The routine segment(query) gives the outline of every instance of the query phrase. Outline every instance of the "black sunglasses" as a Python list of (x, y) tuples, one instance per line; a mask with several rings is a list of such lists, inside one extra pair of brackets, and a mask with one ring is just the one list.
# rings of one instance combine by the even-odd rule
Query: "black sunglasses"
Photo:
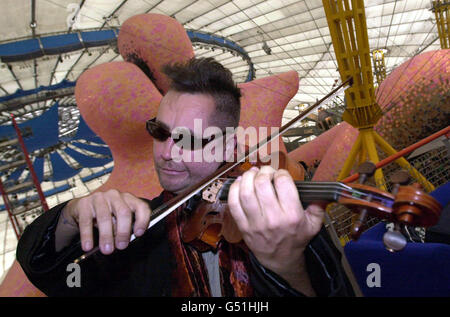
[[(149, 134), (155, 139), (161, 142), (165, 141), (169, 138), (173, 139), (175, 143), (182, 141), (186, 133), (174, 133), (172, 136), (172, 132), (162, 123), (156, 120), (156, 117), (146, 121), (146, 128)], [(198, 138), (192, 135), (189, 130), (191, 148), (190, 150), (202, 149), (209, 143), (215, 139), (215, 135), (214, 134), (207, 138), (202, 139)]]

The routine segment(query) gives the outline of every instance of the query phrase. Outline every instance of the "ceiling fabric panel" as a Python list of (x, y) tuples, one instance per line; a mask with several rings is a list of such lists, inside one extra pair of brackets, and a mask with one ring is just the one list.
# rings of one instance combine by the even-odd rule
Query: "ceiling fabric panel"
[(60, 181), (65, 180), (74, 176), (79, 173), (79, 170), (75, 169), (68, 164), (56, 150), (55, 152), (51, 153), (50, 156), (53, 174), (49, 177), (53, 181)]
[(85, 167), (97, 167), (102, 166), (110, 162), (112, 158), (95, 158), (85, 154), (79, 152), (71, 148), (68, 147), (63, 150), (82, 166)]

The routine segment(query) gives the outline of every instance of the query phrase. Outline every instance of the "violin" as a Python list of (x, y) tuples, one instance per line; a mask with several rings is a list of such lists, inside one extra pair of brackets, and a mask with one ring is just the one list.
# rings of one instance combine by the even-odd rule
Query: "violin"
[[(368, 162), (363, 163), (359, 168), (360, 179), (359, 183), (323, 182), (303, 181), (303, 168), (283, 152), (277, 152), (281, 168), (287, 170), (293, 178), (299, 194), (300, 199), (305, 209), (307, 204), (318, 201), (333, 202), (343, 205), (360, 216), (353, 224), (351, 235), (354, 240), (358, 239), (362, 232), (366, 218), (370, 216), (400, 225), (427, 227), (434, 225), (439, 219), (442, 207), (436, 200), (424, 192), (416, 185), (403, 185), (406, 178), (403, 174), (392, 179), (395, 183), (393, 193), (385, 192), (377, 188), (362, 184), (377, 170), (375, 164)], [(227, 200), (229, 189), (235, 178), (254, 166), (258, 167), (271, 164), (264, 159), (264, 163), (259, 162), (252, 163), (246, 162), (238, 166), (222, 177), (217, 179), (210, 185), (202, 191), (201, 196), (197, 196), (197, 203), (194, 210), (189, 210), (190, 214), (182, 225), (182, 240), (192, 245), (200, 251), (217, 248), (221, 238), (230, 243), (238, 243), (242, 241), (242, 236), (228, 209)], [(390, 251), (396, 251), (395, 241), (388, 241), (399, 238), (388, 233), (384, 238), (384, 242)]]
[[(309, 107), (296, 117), (256, 145), (248, 149), (233, 162), (227, 162), (206, 179), (188, 188), (183, 192), (151, 211), (150, 220), (148, 230), (182, 205), (189, 206), (189, 202), (196, 201), (195, 208), (191, 208), (189, 217), (182, 226), (182, 238), (184, 242), (189, 243), (200, 250), (206, 250), (210, 248), (216, 248), (220, 240), (224, 239), (231, 243), (238, 243), (242, 240), (242, 236), (230, 214), (226, 202), (229, 188), (236, 177), (242, 174), (253, 166), (263, 165), (263, 160), (251, 163), (248, 159), (251, 155), (258, 152), (260, 148), (283, 134), (296, 122), (303, 119), (323, 102), (337, 94), (348, 85), (352, 86), (352, 78), (350, 77), (317, 102)], [(353, 227), (352, 234), (353, 238), (357, 239), (361, 233), (365, 218), (370, 215), (396, 223), (415, 226), (430, 226), (435, 224), (439, 218), (442, 208), (438, 202), (418, 188), (411, 186), (395, 186), (395, 193), (388, 193), (363, 184), (366, 178), (375, 171), (375, 165), (365, 164), (360, 172), (360, 184), (345, 184), (338, 182), (303, 182), (304, 171), (300, 164), (294, 162), (283, 152), (278, 152), (280, 167), (286, 169), (294, 179), (299, 192), (301, 203), (306, 204), (315, 201), (324, 201), (341, 203), (360, 215)], [(98, 246), (73, 261), (78, 263), (100, 251)], [(396, 249), (398, 237), (392, 237), (391, 249)], [(139, 239), (132, 235), (130, 242)]]

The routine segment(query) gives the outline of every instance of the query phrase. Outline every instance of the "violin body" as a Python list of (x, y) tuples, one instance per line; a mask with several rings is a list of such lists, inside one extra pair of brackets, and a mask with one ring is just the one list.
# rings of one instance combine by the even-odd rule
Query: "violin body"
[[(224, 184), (219, 181), (206, 190), (202, 194), (202, 199), (199, 203), (196, 209), (185, 221), (182, 225), (182, 238), (185, 243), (189, 243), (201, 251), (217, 248), (218, 244), (222, 238), (231, 243), (239, 243), (242, 239), (242, 235), (238, 228), (229, 211), (227, 201), (222, 192), (222, 199), (219, 199), (218, 194), (220, 190), (219, 186)], [(276, 157), (279, 169), (286, 169), (295, 181), (304, 181), (305, 171), (303, 167), (290, 158), (283, 152), (274, 152), (270, 157)], [(228, 177), (233, 180), (254, 166), (259, 167), (265, 165), (271, 165), (272, 160), (268, 160), (253, 162), (246, 160), (223, 177)]]

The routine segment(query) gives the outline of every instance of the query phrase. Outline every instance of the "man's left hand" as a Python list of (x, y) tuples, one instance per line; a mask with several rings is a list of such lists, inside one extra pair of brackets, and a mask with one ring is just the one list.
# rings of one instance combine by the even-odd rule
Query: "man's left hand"
[(270, 166), (264, 166), (259, 169), (254, 167), (246, 172), (233, 183), (229, 191), (228, 202), (230, 212), (242, 234), (246, 244), (262, 265), (283, 277), (291, 284), (295, 284), (296, 275), (300, 272), (306, 272), (304, 265), (304, 251), (309, 242), (321, 229), (324, 213), (323, 205), (318, 204), (311, 204), (304, 210), (300, 201), (298, 191), (294, 182), (288, 171), (281, 169), (276, 171)]

